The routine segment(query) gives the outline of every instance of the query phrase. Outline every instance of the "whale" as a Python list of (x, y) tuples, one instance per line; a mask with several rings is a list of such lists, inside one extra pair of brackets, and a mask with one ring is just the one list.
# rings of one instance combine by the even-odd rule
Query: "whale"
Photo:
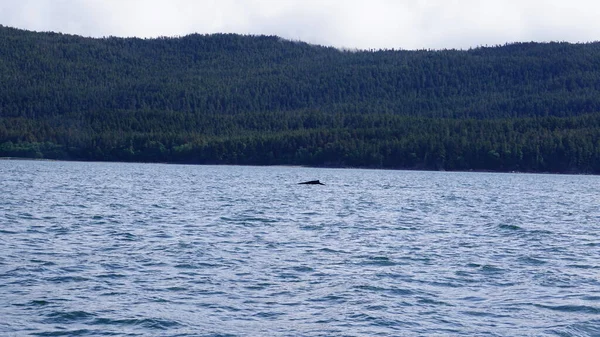
[(313, 181), (309, 181), (298, 183), (300, 184), (317, 185), (326, 185), (322, 183), (318, 180), (311, 180)]

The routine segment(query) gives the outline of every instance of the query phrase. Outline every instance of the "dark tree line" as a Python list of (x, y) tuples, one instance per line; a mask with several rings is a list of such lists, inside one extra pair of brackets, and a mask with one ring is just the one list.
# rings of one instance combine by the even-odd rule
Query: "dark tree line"
[(351, 52), (280, 39), (273, 36), (244, 36), (232, 34), (194, 35), (175, 38), (144, 39), (111, 37), (98, 39), (52, 33), (37, 33), (0, 26), (0, 156), (32, 157), (64, 159), (236, 164), (287, 164), (427, 169), (576, 172), (600, 173), (600, 43), (577, 44), (559, 43), (520, 43), (464, 50), (418, 51), (388, 50)]

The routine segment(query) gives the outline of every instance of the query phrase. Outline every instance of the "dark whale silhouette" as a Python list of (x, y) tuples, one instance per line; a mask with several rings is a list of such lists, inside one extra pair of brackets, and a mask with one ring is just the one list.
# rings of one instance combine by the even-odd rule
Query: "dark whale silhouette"
[(299, 184), (303, 184), (320, 185), (325, 185), (318, 180), (311, 180), (313, 181), (308, 181), (299, 183)]

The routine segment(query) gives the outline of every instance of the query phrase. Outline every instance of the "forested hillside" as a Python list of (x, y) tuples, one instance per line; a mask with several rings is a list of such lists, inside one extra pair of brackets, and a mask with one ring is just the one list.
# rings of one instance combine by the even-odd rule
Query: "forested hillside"
[(171, 38), (145, 39), (112, 37), (97, 39), (53, 33), (37, 33), (0, 26), (0, 156), (70, 159), (231, 164), (279, 164), (461, 170), (577, 172), (600, 173), (600, 44), (522, 43), (468, 50), (416, 51), (393, 50), (373, 51), (346, 51), (285, 40), (272, 36), (245, 36), (230, 34), (199, 35)]

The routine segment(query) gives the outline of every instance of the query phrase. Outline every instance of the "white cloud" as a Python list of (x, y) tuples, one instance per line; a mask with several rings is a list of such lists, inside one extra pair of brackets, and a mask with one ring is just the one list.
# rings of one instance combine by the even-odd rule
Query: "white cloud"
[(577, 42), (600, 40), (600, 4), (592, 0), (295, 0), (16, 0), (1, 0), (0, 5), (0, 24), (38, 31), (52, 31), (98, 37), (111, 35), (149, 37), (183, 35), (196, 32), (201, 33), (231, 32), (245, 34), (266, 34), (318, 44), (340, 47), (368, 49), (389, 48), (417, 49), (424, 48), (466, 48), (482, 45), (492, 45), (518, 41), (566, 41)]

